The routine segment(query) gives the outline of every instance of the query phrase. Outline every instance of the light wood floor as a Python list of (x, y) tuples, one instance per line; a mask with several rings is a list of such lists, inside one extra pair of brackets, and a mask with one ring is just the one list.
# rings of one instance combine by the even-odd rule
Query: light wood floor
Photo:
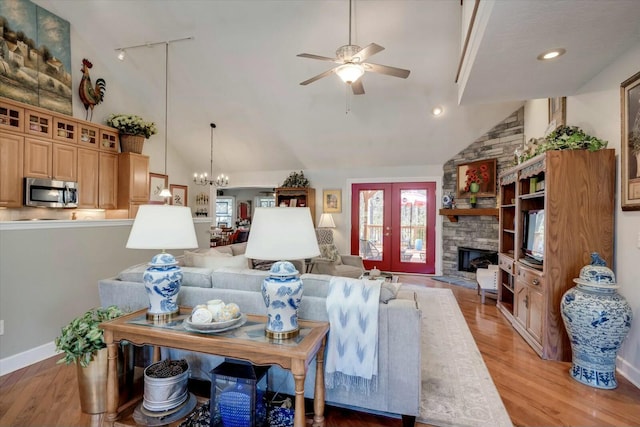
[[(422, 284), (426, 286), (452, 289), (481, 353), (515, 426), (640, 426), (640, 390), (618, 375), (620, 386), (612, 392), (585, 386), (571, 379), (568, 373), (569, 363), (546, 361), (540, 359), (514, 330), (497, 310), (492, 299), (485, 305), (480, 304), (480, 297), (472, 290), (439, 282), (421, 276), (404, 276), (400, 282)], [(68, 427), (100, 425), (100, 417), (80, 413), (74, 367), (55, 364), (55, 357), (0, 377), (0, 426), (63, 426)], [(364, 427), (401, 426), (401, 420), (375, 416), (329, 407), (326, 411), (326, 427)]]

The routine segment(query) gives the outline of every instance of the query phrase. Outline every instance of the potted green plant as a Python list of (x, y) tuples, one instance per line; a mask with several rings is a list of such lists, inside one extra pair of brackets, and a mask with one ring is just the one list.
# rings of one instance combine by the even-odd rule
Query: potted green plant
[(117, 318), (125, 313), (116, 306), (110, 306), (106, 308), (94, 308), (74, 319), (62, 329), (62, 334), (55, 339), (56, 350), (64, 353), (64, 358), (60, 359), (57, 363), (76, 364), (82, 411), (88, 413), (101, 413), (105, 411), (106, 401), (107, 351), (103, 336), (103, 330), (98, 327), (101, 322)]
[(106, 119), (106, 124), (118, 130), (121, 143), (121, 148), (123, 152), (130, 152), (141, 153), (144, 140), (149, 138), (158, 132), (155, 123), (146, 121), (139, 116), (135, 115), (119, 114), (112, 114)]
[(560, 126), (544, 138), (539, 138), (534, 140), (530, 140), (530, 144), (533, 149), (526, 151), (524, 156), (523, 161), (535, 156), (551, 150), (566, 150), (585, 149), (591, 151), (596, 151), (607, 147), (608, 142), (585, 133), (582, 129), (576, 126)]

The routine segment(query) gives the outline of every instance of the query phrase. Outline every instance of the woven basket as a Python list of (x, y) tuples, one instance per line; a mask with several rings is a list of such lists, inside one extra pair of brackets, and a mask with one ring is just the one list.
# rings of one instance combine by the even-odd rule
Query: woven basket
[(145, 136), (139, 135), (121, 134), (119, 135), (120, 139), (121, 151), (124, 152), (131, 152), (135, 153), (140, 154), (142, 153), (143, 145), (145, 140)]

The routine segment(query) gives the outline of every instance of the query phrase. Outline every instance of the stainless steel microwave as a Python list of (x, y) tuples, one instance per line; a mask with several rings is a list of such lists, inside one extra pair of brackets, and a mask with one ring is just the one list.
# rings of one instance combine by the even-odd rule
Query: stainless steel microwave
[(24, 178), (24, 205), (27, 206), (57, 208), (76, 208), (78, 205), (78, 183), (76, 182), (34, 178), (27, 178)]

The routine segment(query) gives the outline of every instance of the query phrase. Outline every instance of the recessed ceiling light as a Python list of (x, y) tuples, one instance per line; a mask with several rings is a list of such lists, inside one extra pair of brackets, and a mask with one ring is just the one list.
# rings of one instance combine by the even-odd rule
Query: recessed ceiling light
[(556, 58), (566, 53), (566, 50), (562, 48), (558, 48), (552, 50), (541, 53), (537, 58), (539, 60), (548, 60)]
[(438, 116), (440, 116), (444, 111), (442, 107), (441, 106), (437, 106), (432, 109), (432, 114), (437, 117)]

